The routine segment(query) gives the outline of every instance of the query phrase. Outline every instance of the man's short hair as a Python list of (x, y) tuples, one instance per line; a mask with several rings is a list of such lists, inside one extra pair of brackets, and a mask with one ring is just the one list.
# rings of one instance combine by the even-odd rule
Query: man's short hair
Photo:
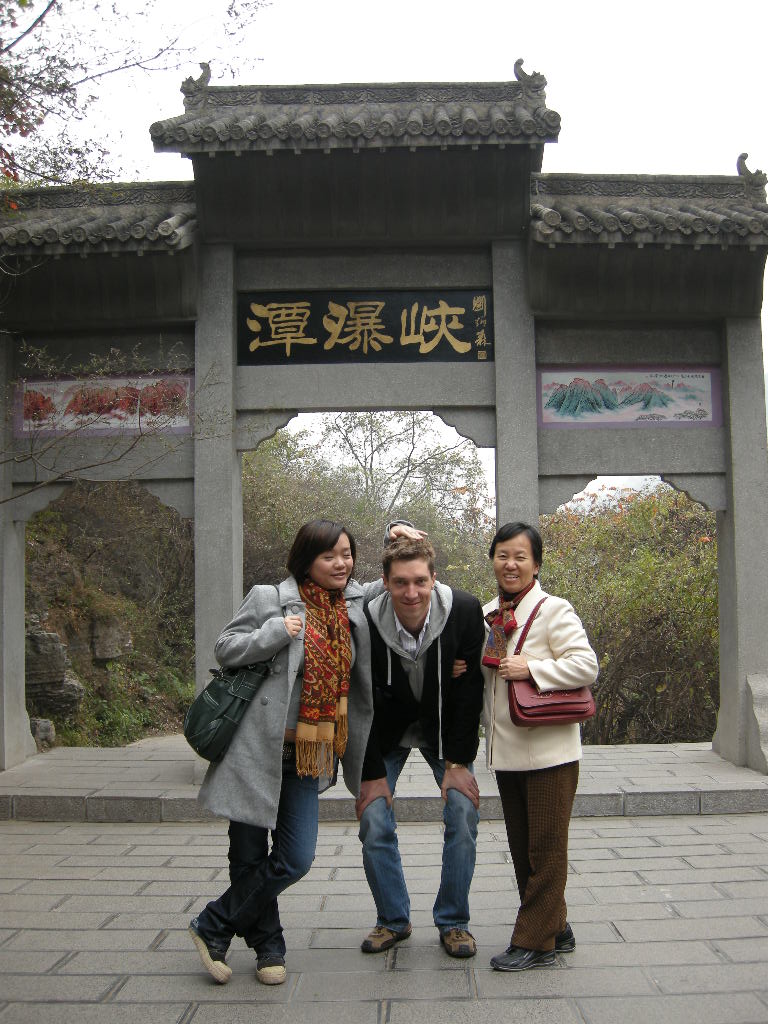
[(389, 577), (391, 566), (394, 561), (400, 561), (423, 560), (427, 562), (430, 573), (434, 574), (435, 552), (431, 542), (425, 538), (412, 539), (405, 537), (398, 537), (384, 549), (382, 560), (383, 574), (385, 578)]

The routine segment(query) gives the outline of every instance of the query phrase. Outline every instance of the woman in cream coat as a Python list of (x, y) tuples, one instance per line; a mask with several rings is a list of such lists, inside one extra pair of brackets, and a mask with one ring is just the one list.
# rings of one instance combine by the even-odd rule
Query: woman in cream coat
[[(538, 530), (521, 522), (501, 526), (489, 550), (499, 588), (499, 597), (484, 608), (490, 632), (483, 660), (488, 768), (495, 769), (521, 903), (508, 949), (490, 960), (496, 970), (517, 971), (554, 963), (556, 953), (574, 950), (576, 941), (567, 920), (564, 893), (566, 880), (568, 828), (581, 755), (580, 726), (576, 724), (523, 728), (513, 725), (508, 708), (508, 679), (531, 679), (541, 691), (577, 688), (594, 683), (599, 665), (578, 616), (567, 601), (544, 593), (537, 579), (542, 559), (542, 541)], [(544, 596), (520, 654), (514, 655), (515, 646), (530, 615)]]

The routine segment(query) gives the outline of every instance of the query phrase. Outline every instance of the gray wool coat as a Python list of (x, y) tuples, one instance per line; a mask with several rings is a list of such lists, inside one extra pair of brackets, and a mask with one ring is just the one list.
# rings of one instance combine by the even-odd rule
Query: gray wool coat
[[(199, 793), (198, 800), (214, 814), (260, 827), (275, 828), (282, 778), (282, 747), (291, 692), (303, 661), (304, 629), (294, 639), (289, 636), (283, 620), (287, 614), (299, 615), (305, 622), (305, 608), (295, 579), (291, 576), (277, 586), (254, 586), (246, 596), (240, 608), (218, 639), (214, 652), (219, 664), (228, 667), (236, 667), (274, 658), (270, 672), (246, 712), (222, 761), (209, 767)], [(364, 614), (364, 590), (352, 579), (345, 590), (353, 647), (353, 661), (348, 699), (349, 738), (342, 761), (344, 782), (354, 797), (359, 793), (363, 761), (373, 714), (370, 662), (370, 642), (367, 621)]]

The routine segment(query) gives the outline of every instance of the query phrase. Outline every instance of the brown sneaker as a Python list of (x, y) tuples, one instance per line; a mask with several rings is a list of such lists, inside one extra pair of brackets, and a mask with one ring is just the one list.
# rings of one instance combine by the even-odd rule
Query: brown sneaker
[(440, 933), (440, 941), (448, 955), (458, 958), (467, 958), (475, 956), (477, 951), (476, 943), (474, 937), (466, 930), (455, 927)]
[(408, 938), (412, 932), (412, 928), (409, 923), (402, 931), (398, 932), (383, 926), (376, 926), (363, 941), (361, 945), (361, 950), (366, 953), (378, 953), (386, 950), (395, 945), (395, 943)]

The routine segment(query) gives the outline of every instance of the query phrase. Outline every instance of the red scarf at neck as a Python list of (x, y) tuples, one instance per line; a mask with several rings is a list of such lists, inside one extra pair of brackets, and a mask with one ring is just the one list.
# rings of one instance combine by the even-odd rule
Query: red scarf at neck
[(500, 589), (499, 594), (499, 607), (488, 613), (485, 617), (491, 629), (482, 659), (482, 664), (491, 667), (498, 667), (501, 659), (506, 655), (508, 637), (518, 627), (514, 611), (526, 594), (530, 592), (537, 581), (533, 579), (531, 583), (516, 594), (508, 595)]

